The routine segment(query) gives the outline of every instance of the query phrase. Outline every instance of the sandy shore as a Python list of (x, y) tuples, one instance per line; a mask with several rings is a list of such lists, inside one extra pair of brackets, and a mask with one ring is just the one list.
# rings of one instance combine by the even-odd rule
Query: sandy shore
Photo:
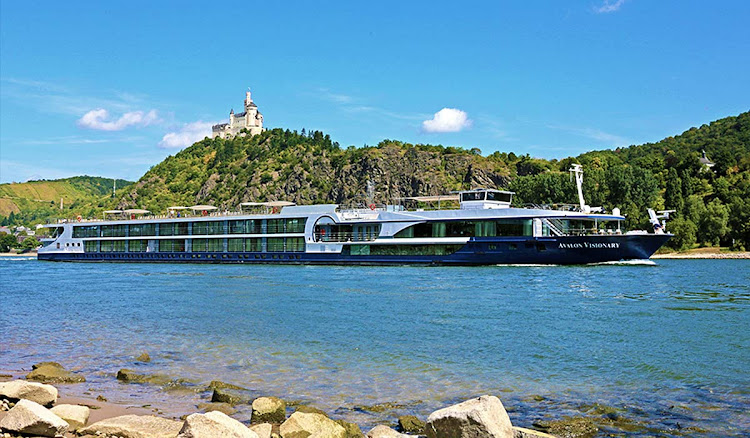
[(31, 252), (27, 253), (20, 254), (14, 253), (0, 253), (0, 257), (37, 257), (37, 253), (35, 252)]
[(750, 259), (750, 252), (685, 252), (683, 253), (672, 253), (656, 254), (651, 257), (653, 259)]

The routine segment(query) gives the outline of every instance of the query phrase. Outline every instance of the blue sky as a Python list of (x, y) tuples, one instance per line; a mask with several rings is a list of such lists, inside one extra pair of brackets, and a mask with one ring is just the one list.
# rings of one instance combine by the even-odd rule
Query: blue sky
[(479, 148), (486, 154), (499, 150), (557, 159), (587, 151), (657, 141), (703, 123), (750, 110), (750, 1), (650, 1), (642, 0), (438, 2), (197, 2), (181, 1), (46, 2), (4, 1), (0, 3), (0, 183), (86, 174), (134, 179), (208, 130), (211, 123), (227, 120), (230, 107), (239, 112), (248, 86), (269, 127), (321, 129), (343, 146), (375, 144), (384, 139)]

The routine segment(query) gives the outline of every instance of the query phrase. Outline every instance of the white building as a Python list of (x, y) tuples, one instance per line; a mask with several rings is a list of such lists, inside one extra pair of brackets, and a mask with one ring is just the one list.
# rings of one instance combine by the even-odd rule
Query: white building
[(263, 130), (263, 117), (258, 108), (252, 100), (250, 91), (247, 91), (244, 107), (245, 111), (236, 115), (232, 109), (230, 112), (229, 119), (229, 123), (218, 124), (213, 126), (211, 138), (221, 137), (222, 138), (230, 138), (238, 134), (242, 136), (247, 134), (239, 132), (245, 128), (250, 136), (260, 134)]

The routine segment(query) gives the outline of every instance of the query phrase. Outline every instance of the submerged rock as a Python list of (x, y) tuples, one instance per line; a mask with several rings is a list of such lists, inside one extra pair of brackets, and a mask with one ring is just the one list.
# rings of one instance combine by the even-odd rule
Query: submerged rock
[(148, 415), (125, 415), (106, 419), (95, 423), (78, 431), (79, 435), (91, 434), (94, 435), (113, 435), (124, 438), (175, 438), (182, 428), (181, 422)]
[(425, 428), (425, 432), (428, 438), (462, 437), (513, 438), (514, 434), (510, 420), (501, 402), (497, 397), (485, 395), (434, 412), (429, 416)]
[(598, 428), (591, 418), (583, 417), (572, 417), (566, 416), (559, 420), (549, 421), (538, 421), (532, 424), (537, 429), (561, 438), (586, 438), (593, 437), (598, 433)]
[(212, 380), (208, 386), (208, 390), (222, 389), (242, 390), (244, 391), (248, 389), (236, 385), (216, 380)]
[(397, 409), (401, 409), (406, 407), (406, 405), (393, 402), (386, 402), (373, 405), (357, 405), (352, 408), (356, 410), (369, 412), (376, 413), (380, 413)]
[(244, 404), (249, 404), (251, 399), (249, 395), (244, 392), (236, 390), (226, 389), (214, 389), (211, 400), (213, 402), (227, 403), (231, 405)]
[(116, 378), (120, 381), (130, 383), (143, 383), (147, 381), (147, 376), (143, 374), (137, 374), (134, 370), (128, 369), (120, 369), (117, 374)]
[(65, 421), (41, 405), (32, 401), (23, 399), (19, 401), (7, 414), (0, 422), (0, 429), (27, 435), (33, 435), (49, 437), (53, 437), (64, 434), (68, 430), (69, 426)]
[(333, 420), (344, 428), (346, 432), (346, 438), (363, 438), (365, 436), (358, 425), (354, 423), (347, 422), (343, 420)]
[(259, 438), (256, 433), (238, 421), (218, 411), (202, 414), (192, 414), (187, 417), (177, 436), (179, 438)]
[(209, 412), (216, 411), (221, 412), (227, 415), (233, 415), (236, 411), (231, 405), (227, 403), (213, 402), (208, 403), (201, 403), (196, 406), (200, 409), (205, 412)]
[(90, 413), (90, 409), (85, 406), (66, 404), (60, 404), (51, 408), (51, 412), (63, 419), (69, 426), (69, 430), (74, 431), (85, 426), (88, 421)]
[(398, 417), (398, 427), (401, 432), (404, 432), (416, 434), (420, 434), (424, 432), (425, 423), (417, 418), (416, 416), (410, 415), (406, 415)]
[(328, 416), (326, 412), (322, 410), (312, 406), (306, 405), (301, 405), (296, 408), (295, 412), (308, 413), (317, 413), (323, 415)]
[(150, 355), (146, 352), (144, 352), (136, 358), (136, 361), (141, 362), (150, 362), (151, 360)]
[(307, 438), (313, 435), (320, 437), (335, 438), (346, 438), (346, 431), (343, 427), (327, 417), (323, 415), (315, 413), (308, 413), (294, 412), (280, 427), (280, 433), (283, 438)]
[(410, 436), (405, 434), (400, 433), (387, 426), (383, 425), (378, 425), (369, 431), (366, 436), (368, 438), (410, 438)]
[(523, 428), (514, 426), (513, 428), (514, 434), (514, 438), (556, 438), (555, 436), (542, 432), (530, 429)]
[(65, 370), (63, 366), (55, 362), (42, 362), (31, 366), (33, 371), (26, 375), (26, 379), (46, 383), (80, 383), (86, 381), (84, 377)]
[(22, 380), (16, 380), (14, 381), (0, 383), (0, 397), (16, 400), (26, 399), (45, 406), (53, 404), (57, 400), (58, 392), (54, 386), (35, 382), (30, 382)]
[(259, 397), (252, 402), (252, 412), (251, 423), (255, 424), (264, 423), (273, 423), (278, 424), (283, 423), (286, 418), (286, 405), (284, 401), (276, 397)]

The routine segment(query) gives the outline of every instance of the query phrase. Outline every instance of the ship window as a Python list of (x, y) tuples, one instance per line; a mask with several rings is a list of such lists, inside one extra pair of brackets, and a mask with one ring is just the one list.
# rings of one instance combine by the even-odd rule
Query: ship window
[(485, 192), (465, 192), (461, 194), (461, 200), (462, 202), (469, 201), (480, 201), (484, 200)]
[(261, 220), (250, 219), (245, 221), (246, 223), (246, 233), (249, 234), (260, 234), (261, 232)]
[(146, 252), (148, 247), (148, 241), (146, 240), (130, 240), (128, 243), (128, 252)]
[(188, 222), (177, 222), (175, 223), (163, 223), (159, 225), (159, 236), (185, 235), (189, 234), (188, 233)]
[(126, 233), (126, 225), (101, 225), (101, 237), (124, 237)]
[(245, 239), (245, 249), (246, 251), (255, 252), (261, 252), (262, 250), (262, 239), (260, 238), (247, 238), (249, 239)]
[(300, 237), (294, 237), (292, 238), (286, 238), (286, 251), (291, 252), (305, 252), (305, 245), (304, 238)]
[(267, 241), (267, 251), (270, 252), (283, 252), (284, 250), (284, 239), (282, 238), (268, 238)]
[(192, 235), (208, 235), (225, 234), (225, 222), (221, 221), (201, 221), (199, 222), (194, 222), (192, 226)]
[(129, 236), (155, 236), (155, 224), (151, 223), (152, 224), (133, 224), (129, 225)]
[(267, 234), (275, 234), (284, 232), (284, 220), (280, 219), (271, 219), (267, 220), (267, 224), (266, 231)]
[(496, 201), (510, 203), (513, 196), (509, 193), (503, 193), (493, 192), (489, 191), (491, 192), (487, 192), (487, 200), (490, 201)]
[[(231, 252), (243, 252), (244, 250), (244, 245), (245, 239), (228, 239), (227, 241), (228, 251)], [(244, 221), (240, 221), (243, 222), (244, 224)]]
[(165, 239), (163, 240), (158, 240), (158, 252), (185, 252), (185, 239)]
[(192, 239), (192, 252), (223, 252), (223, 239)]
[(99, 226), (75, 226), (73, 232), (73, 237), (76, 238), (95, 237), (99, 237)]
[(99, 252), (99, 242), (97, 241), (85, 241), (84, 244), (84, 251), (87, 253)]
[(291, 218), (286, 220), (286, 233), (303, 233), (305, 228), (306, 218)]

